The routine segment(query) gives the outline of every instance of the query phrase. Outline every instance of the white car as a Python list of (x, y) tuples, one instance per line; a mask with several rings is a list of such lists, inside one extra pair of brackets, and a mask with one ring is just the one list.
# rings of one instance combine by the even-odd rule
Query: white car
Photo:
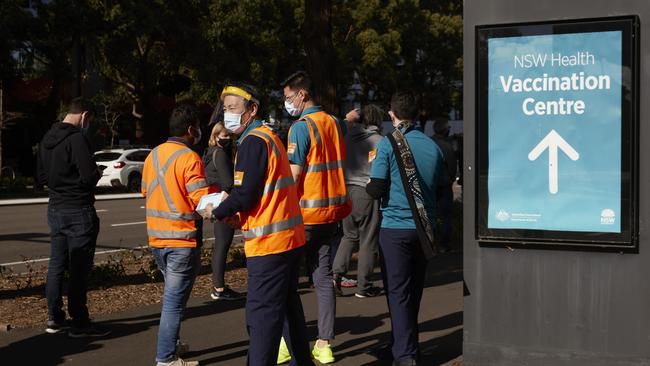
[(151, 150), (148, 148), (112, 148), (99, 151), (94, 154), (95, 160), (100, 169), (102, 169), (102, 176), (97, 184), (98, 187), (124, 187), (130, 192), (139, 192), (141, 183), (142, 173), (144, 162)]

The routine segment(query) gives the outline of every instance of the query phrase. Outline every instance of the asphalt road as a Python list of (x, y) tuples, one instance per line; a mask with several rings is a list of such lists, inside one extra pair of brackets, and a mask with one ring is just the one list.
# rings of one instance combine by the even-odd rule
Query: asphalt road
[[(31, 205), (0, 206), (0, 266), (20, 267), (26, 259), (38, 264), (46, 265), (50, 250), (49, 229), (47, 222), (47, 204), (35, 204)], [(121, 200), (97, 201), (95, 205), (100, 221), (100, 233), (98, 239), (96, 251), (96, 259), (124, 248), (135, 248), (147, 245), (146, 227), (145, 220), (144, 199), (123, 199)], [(207, 246), (211, 245), (213, 234), (211, 224), (204, 226), (204, 236)]]

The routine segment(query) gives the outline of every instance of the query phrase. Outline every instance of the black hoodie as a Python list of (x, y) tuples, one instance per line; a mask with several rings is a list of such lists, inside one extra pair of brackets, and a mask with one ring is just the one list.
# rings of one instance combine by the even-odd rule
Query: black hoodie
[(49, 191), (49, 206), (57, 208), (79, 208), (94, 205), (94, 188), (102, 174), (99, 170), (94, 160), (90, 143), (86, 137), (81, 133), (81, 129), (69, 123), (58, 122), (52, 125), (51, 129), (47, 132), (40, 144), (37, 163), (38, 179), (41, 184), (47, 184)]

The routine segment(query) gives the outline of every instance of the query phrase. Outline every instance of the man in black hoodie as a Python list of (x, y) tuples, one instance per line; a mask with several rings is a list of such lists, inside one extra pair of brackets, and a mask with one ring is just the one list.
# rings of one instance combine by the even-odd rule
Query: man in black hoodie
[(46, 282), (46, 294), (48, 305), (47, 333), (56, 333), (68, 327), (62, 301), (64, 273), (67, 269), (69, 274), (68, 295), (68, 310), (71, 320), (68, 336), (75, 338), (107, 335), (109, 331), (91, 323), (86, 305), (87, 281), (92, 266), (99, 228), (99, 220), (94, 207), (94, 188), (102, 174), (94, 161), (91, 145), (85, 133), (93, 117), (94, 109), (90, 102), (82, 98), (76, 98), (71, 101), (68, 113), (62, 121), (54, 124), (44, 137), (39, 147), (38, 160), (38, 178), (40, 183), (49, 186), (48, 222), (51, 233), (51, 253)]

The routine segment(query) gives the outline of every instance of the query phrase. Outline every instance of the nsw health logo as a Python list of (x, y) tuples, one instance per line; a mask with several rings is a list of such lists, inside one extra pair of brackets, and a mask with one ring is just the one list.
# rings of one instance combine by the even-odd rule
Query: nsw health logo
[(611, 209), (603, 209), (601, 212), (601, 217), (600, 221), (601, 225), (613, 225), (615, 222), (616, 216), (615, 212)]

